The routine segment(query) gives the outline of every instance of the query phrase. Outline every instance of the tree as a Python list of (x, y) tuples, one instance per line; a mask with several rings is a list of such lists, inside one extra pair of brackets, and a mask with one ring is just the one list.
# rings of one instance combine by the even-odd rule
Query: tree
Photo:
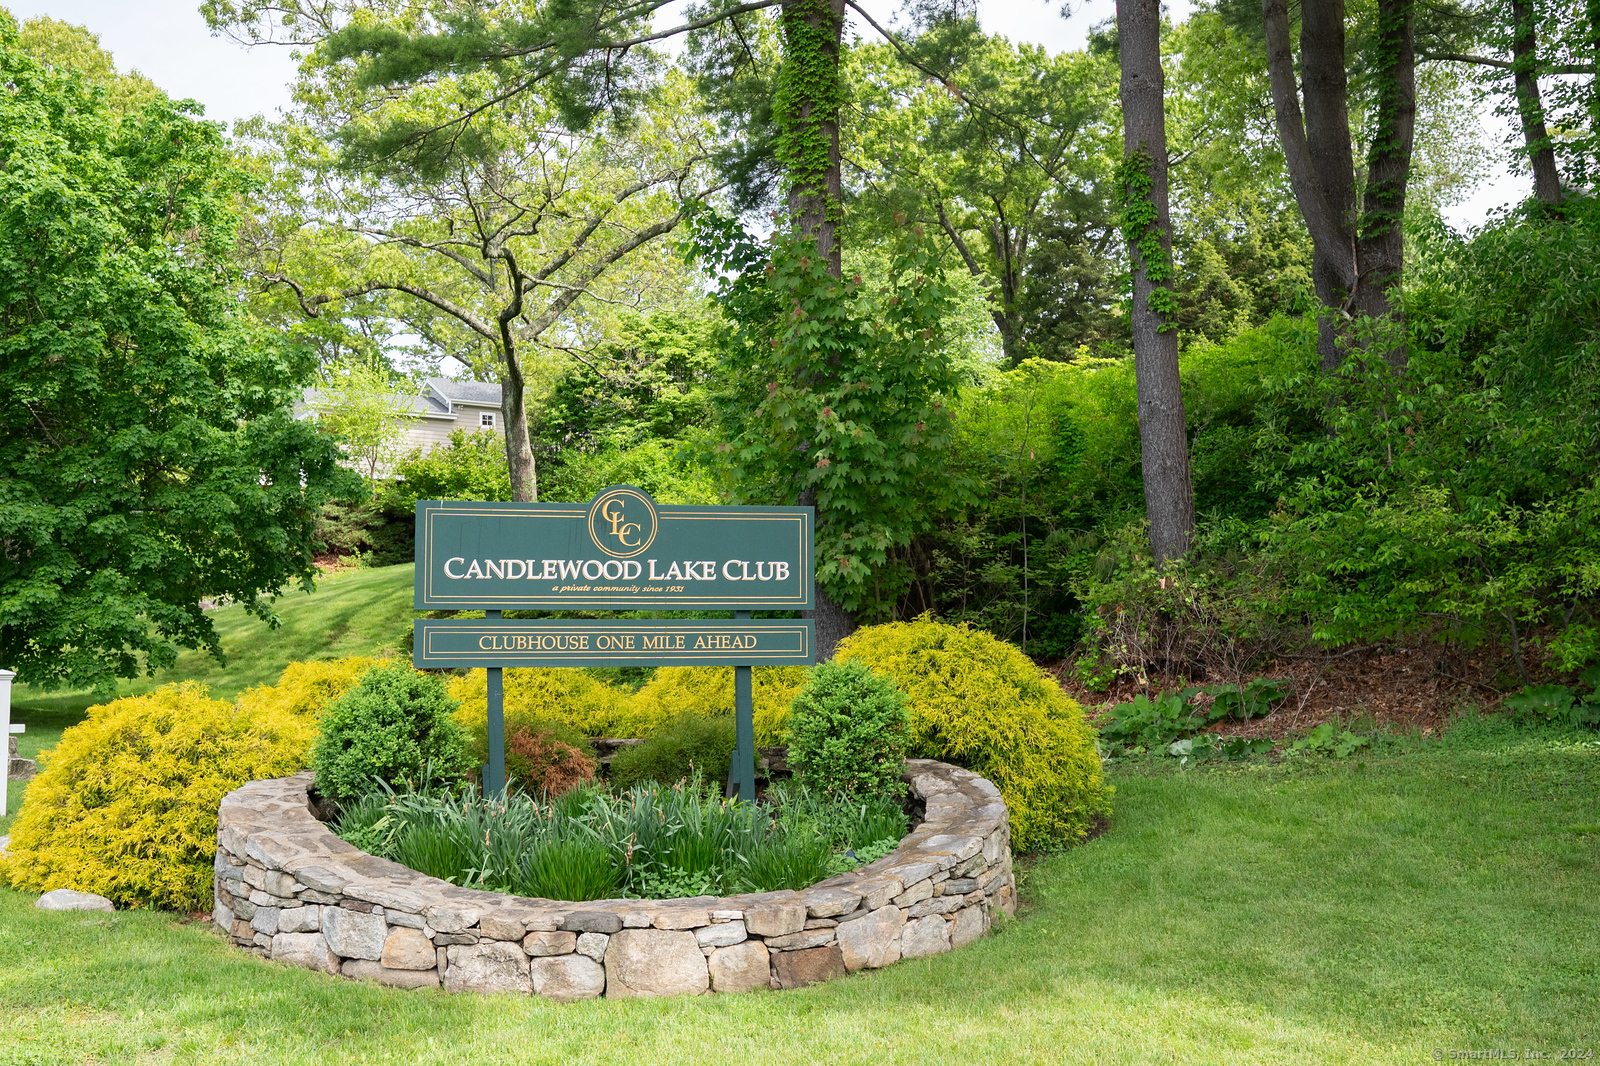
[[(1420, 28), (1419, 59), (1439, 64), (1463, 64), (1482, 73), (1489, 84), (1510, 85), (1502, 111), (1515, 114), (1522, 136), (1521, 154), (1526, 157), (1534, 180), (1534, 197), (1548, 206), (1558, 206), (1566, 197), (1557, 154), (1559, 147), (1576, 173), (1588, 176), (1587, 156), (1592, 153), (1600, 126), (1600, 93), (1595, 86), (1595, 43), (1600, 40), (1600, 4), (1580, 4), (1570, 0), (1489, 0), (1475, 10), (1444, 8)], [(1552, 137), (1549, 131), (1551, 113), (1539, 78), (1549, 78), (1558, 112), (1565, 103), (1567, 113), (1554, 116), (1563, 137)], [(1591, 76), (1587, 87), (1579, 78), (1586, 73)]]
[[(502, 106), (540, 89), (569, 131), (584, 130), (602, 113), (624, 120), (644, 96), (645, 77), (655, 58), (648, 43), (700, 29), (729, 27), (740, 16), (777, 6), (785, 51), (770, 111), (769, 143), (786, 176), (787, 224), (812, 244), (806, 260), (823, 263), (842, 302), (840, 226), (842, 211), (839, 153), (840, 65), (844, 11), (850, 0), (754, 0), (744, 3), (714, 2), (671, 29), (651, 31), (648, 20), (669, 0), (568, 0), (562, 3), (520, 3), (490, 12), (444, 0), (388, 21), (333, 6), (294, 2), (284, 9), (270, 0), (208, 0), (203, 9), (215, 27), (244, 27), (255, 40), (282, 34), (320, 33), (319, 56), (328, 63), (353, 63), (353, 84), (372, 93), (371, 122), (354, 116), (338, 130), (348, 158), (384, 174), (434, 175), (486, 154), (481, 125)], [(383, 108), (383, 104), (452, 77), (473, 78), (480, 91), (465, 100), (448, 95), (443, 109)], [(826, 653), (854, 624), (821, 586), (817, 592), (819, 650)], [(849, 526), (850, 514), (827, 515), (824, 500), (817, 498), (819, 530), (836, 520)], [(517, 455), (511, 455), (513, 482), (521, 492)], [(515, 311), (502, 310), (508, 321), (523, 313), (519, 291)], [(801, 500), (811, 499), (806, 486), (798, 486)], [(807, 358), (826, 356), (813, 347)]]
[(1113, 333), (1110, 309), (1116, 302), (1112, 248), (1115, 237), (1108, 195), (1113, 129), (1107, 62), (1098, 56), (1063, 52), (1053, 58), (1043, 49), (978, 34), (970, 21), (938, 23), (914, 42), (915, 68), (890, 46), (861, 47), (853, 55), (852, 79), (857, 85), (848, 162), (858, 172), (856, 202), (863, 214), (880, 221), (904, 212), (944, 234), (968, 271), (988, 289), (990, 312), (1012, 366), (1032, 354), (1071, 358), (1078, 345)]
[(15, 23), (0, 11), (0, 360), (0, 659), (30, 684), (108, 688), (114, 680), (172, 664), (179, 646), (221, 651), (212, 623), (199, 606), (203, 597), (230, 596), (270, 620), (270, 596), (289, 582), (312, 587), (314, 518), (328, 496), (358, 491), (356, 477), (338, 467), (338, 449), (290, 414), (301, 383), (311, 377), (311, 355), (243, 319), (232, 255), (235, 205), (248, 184), (214, 125), (160, 96), (120, 122), (102, 90), (68, 70), (47, 68), (20, 49)]
[[(1301, 6), (1299, 84), (1286, 0), (1264, 0), (1262, 10), (1275, 118), (1293, 191), (1313, 243), (1313, 279), (1323, 311), (1319, 317), (1319, 354), (1324, 372), (1334, 372), (1346, 358), (1350, 317), (1399, 322), (1400, 312), (1394, 297), (1404, 266), (1403, 218), (1414, 143), (1416, 105), (1414, 28), (1415, 0), (1377, 0), (1375, 25), (1363, 58), (1373, 88), (1374, 104), (1363, 181), (1358, 182), (1353, 160), (1345, 0), (1306, 0)], [(1395, 367), (1405, 365), (1404, 342), (1390, 342), (1387, 356)]]
[(1125, 156), (1115, 177), (1124, 203), (1123, 224), (1133, 275), (1132, 328), (1138, 401), (1142, 470), (1153, 557), (1158, 566), (1187, 552), (1195, 520), (1174, 314), (1178, 307), (1174, 294), (1163, 71), (1161, 61), (1159, 0), (1119, 0), (1117, 9)]
[(406, 437), (404, 420), (412, 415), (411, 403), (386, 366), (381, 368), (369, 362), (351, 361), (325, 368), (315, 404), (316, 421), (320, 429), (338, 438), (345, 451), (371, 483), (381, 474), (389, 474), (402, 453)]
[[(600, 116), (578, 133), (562, 127), (559, 101), (538, 86), (500, 100), (492, 78), (473, 72), (446, 75), (401, 93), (364, 87), (364, 66), (330, 60), (320, 50), (304, 63), (297, 112), (278, 124), (257, 127), (262, 166), (281, 176), (262, 225), (252, 234), (253, 273), (266, 291), (281, 290), (299, 312), (314, 319), (387, 293), (381, 312), (406, 323), (410, 330), (500, 380), (505, 404), (505, 444), (514, 500), (538, 500), (538, 475), (526, 410), (528, 385), (541, 351), (572, 342), (580, 301), (624, 297), (605, 286), (623, 264), (674, 229), (709, 188), (707, 133), (681, 76), (655, 80), (640, 92), (627, 121)], [(402, 121), (446, 124), (462, 109), (474, 112), (470, 150), (413, 165), (364, 164), (339, 148)]]
[(89, 84), (105, 89), (107, 105), (114, 115), (135, 114), (162, 95), (154, 83), (136, 71), (118, 73), (111, 55), (99, 46), (99, 37), (83, 27), (44, 16), (27, 20), (21, 26), (16, 45), (35, 60), (81, 74)]
[(1245, 328), (1260, 325), (1276, 314), (1300, 314), (1312, 292), (1310, 243), (1289, 185), (1273, 117), (1267, 77), (1261, 61), (1260, 35), (1230, 24), (1221, 11), (1201, 9), (1162, 33), (1166, 62), (1164, 97), (1170, 164), (1169, 177), (1178, 309), (1175, 315), (1181, 349), (1200, 339), (1222, 344)]

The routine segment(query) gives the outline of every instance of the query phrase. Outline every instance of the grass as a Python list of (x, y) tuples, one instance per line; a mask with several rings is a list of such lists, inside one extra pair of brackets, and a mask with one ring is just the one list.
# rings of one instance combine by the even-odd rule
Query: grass
[(600, 1062), (903, 1063), (1044, 1062), (1313, 1063), (1434, 1061), (1435, 1050), (1600, 1048), (1600, 833), (1600, 739), (1505, 730), (1492, 724), (1462, 727), (1415, 753), (1339, 761), (1322, 757), (1179, 772), (1171, 759), (1116, 766), (1116, 813), (1107, 832), (1082, 847), (1025, 866), (1023, 915), (968, 949), (805, 990), (672, 1001), (603, 1001), (559, 1006), (530, 1000), (399, 992), (279, 967), (237, 954), (203, 928), (162, 913), (42, 914), (27, 897), (0, 891), (0, 1063), (223, 1061), (231, 1063), (533, 1063)]

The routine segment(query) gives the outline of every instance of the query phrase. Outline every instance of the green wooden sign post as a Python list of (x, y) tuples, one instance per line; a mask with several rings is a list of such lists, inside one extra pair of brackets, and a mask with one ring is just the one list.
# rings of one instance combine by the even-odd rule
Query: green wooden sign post
[[(801, 619), (751, 619), (752, 610), (798, 611), (813, 606), (813, 512), (812, 508), (659, 505), (642, 489), (623, 485), (606, 488), (586, 505), (417, 502), (415, 609), (485, 610), (485, 619), (423, 619), (415, 622), (414, 663), (419, 668), (484, 667), (487, 671), (489, 761), (484, 774), (484, 791), (499, 794), (505, 787), (502, 670), (508, 666), (734, 665), (737, 744), (729, 777), (745, 800), (755, 797), (752, 668), (755, 664), (809, 664), (816, 660), (812, 622)], [(504, 619), (507, 609), (556, 611), (733, 610), (734, 619), (566, 618)]]

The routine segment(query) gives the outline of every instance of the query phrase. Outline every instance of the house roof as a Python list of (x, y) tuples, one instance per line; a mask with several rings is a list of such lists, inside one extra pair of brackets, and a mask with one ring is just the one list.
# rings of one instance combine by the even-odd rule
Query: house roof
[(426, 384), (429, 388), (451, 403), (463, 403), (499, 407), (502, 403), (502, 388), (500, 384), (471, 381), (461, 381), (436, 377), (427, 379)]
[[(450, 418), (455, 417), (446, 404), (429, 394), (409, 395), (396, 393), (387, 395), (387, 399), (399, 408), (404, 408), (415, 417)], [(327, 396), (324, 390), (313, 388), (304, 388), (301, 402), (295, 405), (294, 414), (296, 418), (304, 418), (323, 405)]]
[[(397, 406), (404, 407), (415, 417), (454, 420), (453, 404), (463, 404), (500, 408), (502, 404), (502, 390), (499, 384), (454, 380), (436, 377), (427, 379), (420, 393), (412, 395), (393, 394), (390, 398)], [(325, 392), (315, 388), (303, 389), (302, 402), (296, 405), (296, 418), (306, 417), (323, 402)]]

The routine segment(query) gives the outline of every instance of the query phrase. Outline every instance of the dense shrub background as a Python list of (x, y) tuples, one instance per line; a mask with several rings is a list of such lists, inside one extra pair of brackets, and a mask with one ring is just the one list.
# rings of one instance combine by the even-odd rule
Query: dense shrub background
[(222, 796), (251, 780), (289, 775), (303, 768), (314, 730), (308, 716), (279, 713), (246, 713), (227, 701), (210, 699), (204, 686), (185, 682), (91, 708), (86, 721), (65, 731), (58, 746), (44, 756), (42, 771), (28, 786), (24, 804), (13, 827), (9, 858), (0, 861), (0, 874), (13, 888), (36, 892), (65, 887), (102, 894), (120, 906), (158, 906), (186, 912), (210, 908), (218, 807)]
[[(1381, 641), (1439, 641), (1444, 647), (1484, 651), (1513, 684), (1541, 668), (1572, 674), (1600, 656), (1600, 374), (1600, 207), (1594, 199), (1574, 198), (1559, 216), (1515, 212), (1468, 239), (1430, 223), (1411, 227), (1414, 254), (1404, 295), (1409, 363), (1401, 378), (1384, 361), (1353, 358), (1332, 377), (1318, 371), (1306, 331), (1298, 357), (1290, 350), (1253, 384), (1242, 432), (1248, 448), (1231, 461), (1247, 507), (1207, 507), (1197, 473), (1201, 528), (1185, 564), (1158, 576), (1142, 546), (1143, 526), (1131, 508), (1078, 540), (1089, 552), (1070, 585), (1097, 670), (1120, 664), (1199, 677), (1234, 674), (1282, 649)], [(1287, 327), (1273, 323), (1202, 353), (1213, 364), (1244, 367), (1247, 348), (1275, 330), (1288, 340)], [(1191, 447), (1199, 470), (1206, 439), (1191, 414)], [(1400, 336), (1368, 330), (1363, 340), (1380, 349), (1399, 344)]]
[(999, 788), (1009, 808), (1013, 847), (1025, 851), (1082, 840), (1099, 820), (1109, 814), (1112, 789), (1104, 783), (1094, 732), (1084, 719), (1081, 708), (1063, 693), (1058, 683), (1013, 646), (971, 626), (942, 624), (925, 616), (914, 621), (863, 628), (840, 644), (837, 662), (858, 662), (894, 681), (907, 694), (910, 754), (960, 764), (986, 777)]
[(736, 745), (735, 723), (732, 717), (703, 717), (693, 714), (685, 714), (664, 723), (640, 745), (619, 751), (610, 765), (610, 777), (614, 787), (627, 789), (651, 780), (668, 785), (697, 776), (714, 785), (720, 785), (726, 777), (731, 755)]
[[(641, 734), (622, 731), (630, 728), (626, 693), (580, 670), (551, 668), (514, 668), (502, 670), (503, 700), (507, 723), (545, 720), (563, 723), (587, 737), (629, 737)], [(487, 715), (487, 672), (480, 668), (447, 679), (448, 694), (461, 705), (456, 720), (480, 737), (485, 734)]]
[[(660, 667), (630, 700), (629, 724), (637, 732), (614, 734), (621, 736), (650, 736), (661, 730), (668, 721), (684, 715), (727, 717), (731, 722), (734, 710), (734, 667)], [(752, 670), (752, 695), (755, 736), (758, 745), (785, 744), (791, 702), (808, 678), (805, 666), (756, 667)]]
[(882, 795), (898, 792), (906, 745), (907, 719), (905, 695), (891, 682), (859, 662), (829, 663), (816, 666), (807, 685), (795, 696), (790, 717), (788, 760), (801, 784), (820, 792), (847, 795)]

